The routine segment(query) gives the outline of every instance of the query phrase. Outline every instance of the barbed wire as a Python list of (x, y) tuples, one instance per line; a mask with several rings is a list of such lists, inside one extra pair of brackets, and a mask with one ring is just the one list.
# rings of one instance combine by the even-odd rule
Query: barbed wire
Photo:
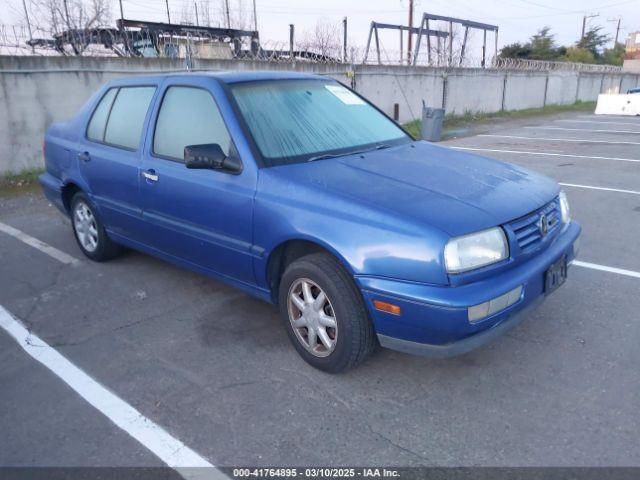
[(583, 72), (614, 73), (622, 71), (622, 67), (613, 65), (593, 64), (589, 64), (569, 62), (550, 61), (526, 59), (504, 58), (493, 59), (492, 68), (523, 70), (552, 71), (579, 71)]
[[(340, 45), (328, 44), (316, 44), (308, 41), (292, 48), (287, 41), (261, 41), (248, 37), (214, 36), (194, 27), (192, 31), (177, 33), (173, 31), (121, 30), (113, 28), (100, 28), (85, 30), (72, 30), (53, 36), (41, 29), (32, 30), (30, 37), (27, 29), (23, 26), (0, 25), (0, 55), (74, 56), (111, 57), (174, 58), (184, 59), (187, 64), (196, 59), (231, 60), (236, 59), (271, 62), (339, 63), (398, 66), (483, 68), (481, 57), (465, 56), (460, 62), (460, 50), (454, 51), (449, 65), (447, 48), (432, 47), (431, 56), (424, 45), (416, 59), (409, 59), (406, 51), (381, 49), (380, 60), (375, 52), (370, 52), (365, 59), (365, 48), (358, 46), (350, 47), (346, 56)], [(485, 66), (490, 69), (536, 71), (571, 71), (605, 73), (621, 72), (621, 67), (607, 65), (491, 57), (486, 59)]]

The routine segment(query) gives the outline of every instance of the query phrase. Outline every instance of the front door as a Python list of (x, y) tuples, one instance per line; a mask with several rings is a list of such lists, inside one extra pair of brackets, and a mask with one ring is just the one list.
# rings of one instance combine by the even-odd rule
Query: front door
[(245, 171), (236, 175), (220, 171), (186, 169), (184, 162), (184, 147), (190, 145), (219, 144), (227, 155), (238, 155), (223, 118), (211, 93), (207, 88), (181, 85), (170, 85), (165, 88), (162, 100), (157, 110), (154, 133), (150, 136), (140, 171), (141, 198), (148, 244), (165, 253), (222, 276), (248, 284), (254, 284), (251, 253), (253, 200), (256, 186), (254, 171)]

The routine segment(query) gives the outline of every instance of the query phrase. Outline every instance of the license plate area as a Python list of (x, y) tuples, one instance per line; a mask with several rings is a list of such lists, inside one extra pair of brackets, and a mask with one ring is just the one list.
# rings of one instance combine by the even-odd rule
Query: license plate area
[(561, 286), (565, 281), (567, 277), (567, 261), (565, 255), (548, 268), (545, 274), (544, 288), (545, 294), (551, 293)]

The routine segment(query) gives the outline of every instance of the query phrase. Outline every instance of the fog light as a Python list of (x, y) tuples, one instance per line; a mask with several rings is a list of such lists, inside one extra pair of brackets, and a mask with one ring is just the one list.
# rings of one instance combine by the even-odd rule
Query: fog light
[(473, 306), (468, 308), (468, 318), (471, 323), (473, 323), (492, 315), (516, 303), (521, 297), (523, 287), (521, 285), (500, 296), (478, 305)]

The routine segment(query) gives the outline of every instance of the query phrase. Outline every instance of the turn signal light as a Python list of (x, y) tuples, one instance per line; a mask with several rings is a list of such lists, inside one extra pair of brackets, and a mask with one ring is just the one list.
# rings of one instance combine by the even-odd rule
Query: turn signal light
[(381, 311), (395, 315), (401, 315), (401, 309), (399, 306), (389, 303), (378, 300), (373, 301), (374, 306), (377, 310)]

